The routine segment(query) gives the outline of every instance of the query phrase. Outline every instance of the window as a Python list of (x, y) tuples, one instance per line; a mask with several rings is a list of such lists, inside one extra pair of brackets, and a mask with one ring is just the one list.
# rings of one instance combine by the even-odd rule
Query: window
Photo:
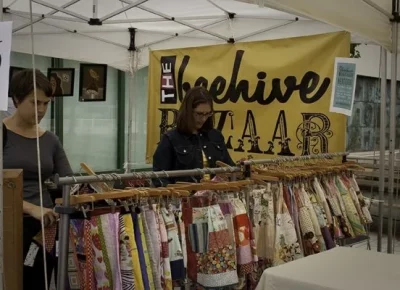
[(79, 75), (80, 63), (74, 61), (64, 60), (63, 67), (68, 68), (75, 68), (75, 80), (74, 97), (63, 97), (63, 141), (66, 152), (74, 172), (80, 172), (80, 162), (87, 163), (95, 172), (115, 170), (117, 167), (116, 161), (117, 155), (117, 130), (118, 70), (108, 67), (107, 78), (107, 93), (105, 102), (79, 102)]

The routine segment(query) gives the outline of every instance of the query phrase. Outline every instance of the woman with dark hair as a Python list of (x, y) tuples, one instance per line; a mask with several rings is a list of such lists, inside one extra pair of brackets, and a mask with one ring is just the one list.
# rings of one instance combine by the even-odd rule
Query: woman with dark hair
[[(48, 79), (38, 70), (34, 71), (30, 69), (18, 72), (13, 76), (10, 86), (9, 94), (16, 108), (13, 114), (3, 120), (3, 131), (6, 135), (3, 146), (3, 165), (5, 169), (23, 169), (23, 255), (24, 259), (23, 280), (23, 289), (45, 289), (45, 284), (50, 282), (52, 271), (56, 263), (56, 258), (54, 253), (55, 243), (48, 245), (46, 240), (46, 250), (53, 249), (53, 253), (46, 252), (47, 274), (48, 282), (44, 278), (44, 271), (43, 248), (38, 246), (41, 239), (37, 240), (37, 236), (42, 230), (41, 224), (42, 212), (46, 234), (55, 234), (58, 216), (53, 210), (53, 201), (43, 182), (56, 173), (62, 176), (72, 175), (72, 171), (64, 150), (57, 136), (50, 132), (41, 129), (36, 121), (34, 86), (33, 77), (36, 76), (36, 90), (38, 123), (44, 117), (52, 94), (52, 88)], [(43, 211), (41, 207), (41, 203), (37, 151), (37, 129), (39, 133), (42, 192), (43, 202)], [(30, 262), (26, 263), (26, 256), (30, 256)], [(35, 247), (40, 249), (32, 251)]]
[[(233, 162), (226, 147), (222, 133), (214, 128), (213, 107), (213, 102), (212, 97), (204, 87), (201, 86), (192, 88), (188, 91), (182, 103), (178, 113), (177, 122), (177, 127), (164, 134), (153, 156), (153, 171), (182, 170), (210, 167), (216, 167), (216, 162), (221, 161), (229, 165), (234, 166)], [(178, 181), (185, 181), (190, 182), (194, 180), (188, 176), (183, 178), (162, 179), (161, 182), (153, 181), (159, 185), (165, 185), (169, 183), (174, 183)]]

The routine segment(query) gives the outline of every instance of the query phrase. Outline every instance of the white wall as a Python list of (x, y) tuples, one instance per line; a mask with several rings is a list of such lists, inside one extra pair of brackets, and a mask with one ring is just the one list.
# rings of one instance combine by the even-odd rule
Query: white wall
[[(356, 48), (360, 51), (361, 58), (357, 59), (357, 74), (361, 75), (373, 77), (379, 77), (380, 67), (380, 46), (374, 45), (361, 45)], [(387, 78), (391, 80), (391, 54), (387, 52)], [(397, 80), (400, 80), (400, 56), (398, 58)]]

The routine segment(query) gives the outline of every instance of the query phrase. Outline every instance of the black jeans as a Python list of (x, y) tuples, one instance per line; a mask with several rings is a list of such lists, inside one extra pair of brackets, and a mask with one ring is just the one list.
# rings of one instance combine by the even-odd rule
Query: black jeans
[[(39, 250), (37, 254), (32, 268), (24, 265), (23, 270), (23, 290), (39, 290), (46, 289), (45, 284), (50, 285), (51, 279), (51, 275), (57, 264), (57, 260), (55, 256), (46, 253), (47, 271), (47, 281), (45, 281), (44, 270), (43, 248), (39, 246)], [(23, 217), (23, 259), (24, 261), (34, 237), (40, 232), (41, 228), (41, 223), (37, 220), (32, 217)]]

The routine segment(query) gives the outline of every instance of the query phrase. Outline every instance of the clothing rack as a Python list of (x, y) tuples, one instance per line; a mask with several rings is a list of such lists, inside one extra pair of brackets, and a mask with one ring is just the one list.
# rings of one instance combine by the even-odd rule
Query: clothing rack
[(114, 181), (119, 181), (133, 179), (155, 179), (175, 177), (194, 176), (203, 176), (207, 174), (215, 175), (218, 174), (230, 174), (242, 172), (242, 167), (222, 167), (220, 168), (208, 168), (188, 170), (167, 171), (155, 172), (139, 172), (119, 174), (105, 174), (85, 176), (69, 177), (59, 177), (57, 174), (54, 179), (55, 184), (59, 185), (63, 185), (63, 205), (55, 207), (56, 212), (60, 214), (59, 232), (58, 263), (58, 280), (57, 290), (63, 290), (67, 289), (68, 265), (69, 227), (70, 221), (70, 215), (74, 213), (74, 208), (70, 207), (70, 185), (84, 183), (92, 183)]
[(139, 172), (119, 174), (113, 173), (109, 174), (69, 177), (59, 177), (57, 174), (54, 179), (55, 184), (63, 186), (63, 206), (56, 206), (56, 212), (60, 214), (58, 257), (58, 269), (57, 290), (67, 290), (68, 266), (69, 226), (70, 222), (70, 216), (75, 212), (74, 208), (70, 206), (70, 185), (85, 183), (92, 183), (118, 181), (133, 179), (154, 179), (191, 176), (203, 176), (209, 174), (213, 175), (220, 174), (244, 173), (244, 178), (251, 178), (251, 165), (264, 164), (275, 164), (287, 162), (315, 159), (321, 159), (337, 157), (342, 157), (342, 162), (346, 162), (346, 157), (349, 153), (329, 153), (307, 156), (287, 157), (282, 157), (274, 159), (256, 160), (248, 160), (240, 162), (236, 167), (229, 166), (217, 168), (209, 168), (185, 170), (150, 172)]

